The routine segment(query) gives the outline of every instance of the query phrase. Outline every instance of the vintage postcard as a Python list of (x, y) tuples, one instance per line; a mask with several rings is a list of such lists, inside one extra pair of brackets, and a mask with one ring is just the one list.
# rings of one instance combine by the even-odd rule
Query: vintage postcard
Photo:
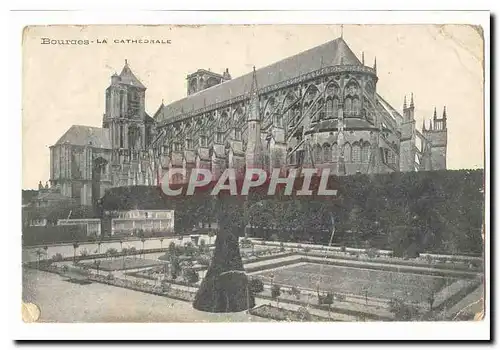
[(485, 99), (485, 29), (482, 25), (437, 23), (379, 24), (173, 25), (35, 25), (24, 27), (22, 42), (22, 321), (36, 323), (253, 323), (308, 322), (316, 325), (380, 321), (387, 327), (394, 322), (485, 321), (485, 244), (489, 238), (485, 218)]

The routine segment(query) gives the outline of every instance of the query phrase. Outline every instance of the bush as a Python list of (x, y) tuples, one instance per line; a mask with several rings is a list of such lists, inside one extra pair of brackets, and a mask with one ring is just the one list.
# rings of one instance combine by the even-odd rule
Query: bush
[(321, 305), (325, 304), (329, 305), (333, 304), (333, 293), (328, 292), (326, 295), (324, 295), (318, 294), (318, 304)]
[(271, 294), (272, 298), (276, 299), (277, 298), (281, 295), (281, 286), (276, 284), (274, 284), (271, 289)]
[(340, 249), (341, 252), (346, 252), (346, 247), (345, 246), (341, 246)]
[(62, 254), (58, 253), (56, 253), (56, 254), (52, 256), (52, 261), (55, 262), (59, 262), (63, 260), (63, 258)]
[(291, 289), (291, 294), (295, 296), (298, 301), (300, 298), (301, 292), (297, 287), (293, 286)]
[(311, 321), (312, 318), (310, 313), (309, 313), (308, 309), (304, 307), (300, 307), (297, 311), (299, 318), (304, 321)]
[(256, 278), (252, 278), (248, 283), (249, 283), (249, 290), (254, 294), (260, 293), (264, 291), (264, 285), (261, 279)]
[(211, 259), (209, 257), (205, 256), (201, 256), (197, 258), (197, 260), (198, 264), (206, 266), (209, 266), (211, 261)]
[(285, 247), (283, 242), (280, 242), (280, 252), (284, 252), (285, 251)]
[(183, 273), (184, 278), (187, 283), (194, 284), (199, 281), (199, 276), (197, 272), (192, 268), (186, 268)]

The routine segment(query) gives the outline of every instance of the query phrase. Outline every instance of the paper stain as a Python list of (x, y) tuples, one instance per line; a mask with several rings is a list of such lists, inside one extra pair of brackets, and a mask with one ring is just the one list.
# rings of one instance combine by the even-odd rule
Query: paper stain
[(23, 301), (22, 306), (22, 318), (23, 322), (27, 323), (31, 323), (36, 322), (40, 319), (41, 312), (38, 306), (32, 303), (24, 303)]

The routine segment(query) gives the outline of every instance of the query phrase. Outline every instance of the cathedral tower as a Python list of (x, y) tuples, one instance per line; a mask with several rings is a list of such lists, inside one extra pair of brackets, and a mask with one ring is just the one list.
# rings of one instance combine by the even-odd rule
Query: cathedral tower
[(146, 88), (135, 76), (132, 72), (126, 59), (125, 64), (120, 75), (114, 74), (111, 78), (111, 84), (106, 90), (106, 110), (103, 120), (103, 127), (109, 129), (111, 142), (113, 149), (129, 149), (136, 150), (145, 149), (145, 127), (144, 123), (145, 117), (145, 94)]
[(416, 143), (415, 123), (414, 114), (415, 109), (414, 104), (413, 93), (412, 93), (409, 107), (407, 106), (406, 95), (404, 99), (403, 110), (403, 120), (401, 124), (400, 158), (400, 171), (415, 171)]
[(438, 119), (437, 113), (435, 108), (434, 111), (432, 122), (429, 129), (424, 130), (423, 134), (426, 139), (429, 140), (430, 146), (431, 170), (439, 170), (446, 169), (447, 140), (447, 116), (446, 107), (444, 107), (442, 117)]

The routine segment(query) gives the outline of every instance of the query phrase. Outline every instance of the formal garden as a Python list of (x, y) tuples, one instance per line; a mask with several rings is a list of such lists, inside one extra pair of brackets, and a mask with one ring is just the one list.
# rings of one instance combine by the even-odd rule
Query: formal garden
[[(465, 264), (459, 265), (461, 269), (455, 269), (456, 262), (428, 258), (418, 259), (393, 258), (374, 249), (356, 250), (355, 256), (349, 253), (350, 248), (330, 251), (311, 245), (296, 245), (282, 242), (262, 241), (243, 238), (238, 242), (241, 258), (249, 278), (249, 291), (255, 303), (251, 307), (251, 314), (276, 320), (326, 321), (331, 320), (348, 321), (361, 320), (432, 319), (437, 317), (437, 312), (453, 305), (479, 284), (480, 268)], [(186, 301), (193, 302), (201, 282), (213, 259), (214, 249), (202, 239), (196, 243), (192, 242), (181, 244), (171, 243), (155, 253), (124, 247), (121, 251), (111, 248), (98, 254), (90, 254), (84, 250), (70, 258), (56, 255), (47, 260), (41, 252), (39, 261), (31, 263), (31, 267), (57, 273), (74, 281), (87, 281), (107, 284)]]

